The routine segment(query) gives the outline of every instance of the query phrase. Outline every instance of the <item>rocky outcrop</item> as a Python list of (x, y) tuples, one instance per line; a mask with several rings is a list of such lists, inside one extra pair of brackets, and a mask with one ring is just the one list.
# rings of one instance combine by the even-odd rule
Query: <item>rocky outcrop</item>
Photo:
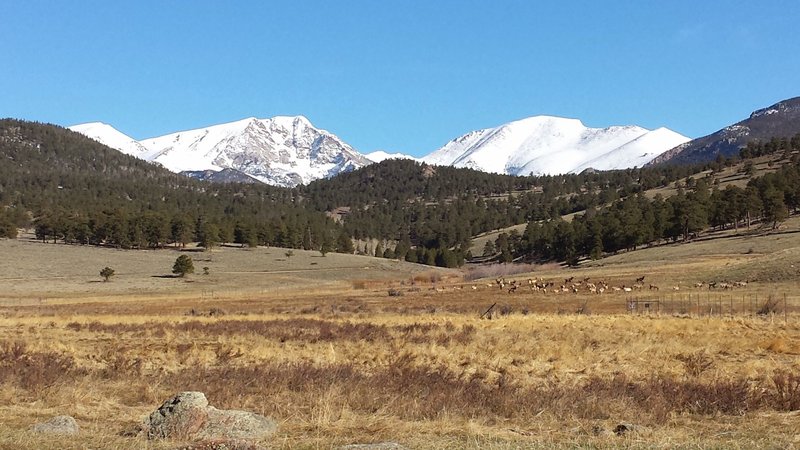
[(209, 405), (205, 395), (201, 392), (182, 392), (166, 401), (145, 419), (141, 431), (150, 439), (262, 439), (270, 436), (278, 429), (275, 422), (263, 416), (248, 411), (230, 410), (221, 410)]

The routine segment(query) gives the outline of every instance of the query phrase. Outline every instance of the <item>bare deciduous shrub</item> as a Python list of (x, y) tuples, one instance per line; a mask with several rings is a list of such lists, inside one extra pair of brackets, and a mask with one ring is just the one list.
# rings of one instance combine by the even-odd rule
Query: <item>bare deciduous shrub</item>
[(531, 264), (492, 264), (490, 265), (483, 265), (469, 268), (464, 280), (471, 281), (484, 278), (491, 278), (507, 276), (523, 273), (532, 273), (538, 266)]
[(470, 324), (463, 324), (461, 329), (458, 333), (454, 335), (453, 339), (461, 345), (469, 344), (473, 340), (476, 333), (476, 329), (474, 325)]
[(106, 364), (105, 368), (100, 371), (100, 377), (107, 379), (117, 379), (131, 376), (138, 377), (142, 375), (144, 360), (140, 357), (131, 358), (122, 353), (116, 352), (111, 352), (103, 357)]
[(774, 385), (774, 389), (772, 393), (772, 402), (775, 408), (780, 410), (791, 411), (800, 410), (800, 374), (797, 374), (785, 371), (776, 371), (771, 378)]
[(501, 316), (507, 316), (513, 313), (513, 307), (509, 305), (501, 305), (497, 310), (498, 314)]
[(245, 355), (242, 353), (241, 349), (235, 349), (229, 346), (219, 346), (215, 351), (216, 360), (220, 364), (226, 364)]
[(704, 372), (713, 366), (713, 360), (702, 351), (691, 354), (680, 354), (676, 356), (676, 359), (682, 362), (686, 374), (692, 377), (699, 377)]
[(762, 305), (757, 312), (757, 315), (765, 316), (768, 315), (775, 314), (780, 312), (780, 300), (776, 298), (771, 294), (770, 294), (767, 299)]
[(82, 371), (77, 370), (73, 358), (53, 352), (31, 352), (23, 342), (3, 342), (0, 346), (0, 383), (12, 383), (23, 389), (34, 392), (38, 392), (51, 386), (63, 379), (66, 374), (80, 375)]

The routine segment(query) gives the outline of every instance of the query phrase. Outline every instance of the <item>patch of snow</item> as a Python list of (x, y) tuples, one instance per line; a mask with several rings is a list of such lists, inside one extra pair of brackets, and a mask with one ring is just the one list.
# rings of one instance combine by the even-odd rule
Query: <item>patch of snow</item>
[(109, 147), (116, 149), (126, 154), (141, 158), (146, 159), (147, 149), (134, 139), (117, 130), (110, 125), (100, 122), (92, 122), (67, 127), (71, 130), (82, 134)]
[(548, 175), (579, 172), (590, 167), (598, 170), (619, 169), (642, 165), (662, 153), (690, 139), (664, 128), (652, 131), (636, 126), (614, 126), (606, 128), (588, 128), (579, 120), (548, 116), (535, 116), (495, 127), (471, 132), (451, 141), (441, 148), (422, 158), (425, 163), (471, 168), (490, 172), (514, 175)]
[(373, 162), (378, 163), (388, 159), (408, 159), (416, 161), (420, 161), (419, 159), (412, 156), (400, 153), (390, 153), (383, 151), (379, 150), (363, 155)]

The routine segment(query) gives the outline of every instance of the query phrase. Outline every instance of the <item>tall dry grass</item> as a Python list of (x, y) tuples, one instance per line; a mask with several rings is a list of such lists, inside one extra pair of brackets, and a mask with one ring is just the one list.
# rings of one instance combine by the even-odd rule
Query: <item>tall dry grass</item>
[[(10, 408), (10, 423), (26, 423), (42, 409), (53, 411), (74, 408), (82, 420), (97, 424), (91, 439), (103, 440), (132, 428), (138, 419), (178, 390), (205, 391), (214, 406), (247, 409), (271, 416), (283, 423), (278, 441), (289, 445), (333, 445), (370, 440), (380, 435), (390, 440), (421, 443), (416, 436), (422, 429), (432, 447), (463, 447), (473, 425), (479, 427), (484, 438), (503, 448), (537, 441), (526, 430), (533, 428), (556, 429), (569, 422), (587, 430), (600, 423), (631, 422), (662, 432), (677, 417), (703, 424), (704, 429), (724, 429), (731, 418), (746, 416), (765, 426), (757, 417), (796, 411), (800, 402), (800, 373), (796, 360), (798, 328), (761, 319), (695, 319), (558, 315), (511, 315), (487, 322), (451, 313), (435, 317), (358, 312), (346, 317), (297, 315), (151, 316), (73, 315), (0, 319), (0, 394)], [(577, 436), (566, 434), (563, 442), (595, 442), (592, 434)], [(32, 438), (19, 446), (33, 448), (42, 442)], [(688, 442), (702, 438), (690, 433), (677, 437)], [(784, 346), (768, 344), (776, 336), (783, 336)], [(447, 433), (433, 432), (432, 423)], [(784, 432), (770, 428), (781, 440)], [(525, 431), (509, 435), (508, 429)]]

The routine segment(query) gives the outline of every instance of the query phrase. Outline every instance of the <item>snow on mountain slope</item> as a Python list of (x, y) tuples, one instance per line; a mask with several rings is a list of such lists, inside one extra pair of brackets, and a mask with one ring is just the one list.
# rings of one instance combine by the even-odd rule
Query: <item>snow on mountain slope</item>
[[(129, 146), (124, 146), (123, 139), (106, 129), (93, 124), (79, 125), (71, 128), (119, 150), (159, 164), (174, 172), (234, 169), (269, 184), (290, 187), (322, 178), (327, 178), (373, 163), (330, 132), (316, 128), (303, 116), (290, 117), (280, 116), (267, 119), (249, 118), (229, 123), (174, 133), (137, 142), (128, 138), (140, 147), (137, 153), (131, 153)], [(87, 132), (101, 129), (92, 135)]]
[(381, 162), (388, 159), (408, 159), (416, 161), (420, 161), (419, 159), (412, 156), (400, 153), (390, 153), (383, 151), (379, 150), (363, 155), (371, 161), (377, 163)]
[(515, 175), (576, 173), (590, 167), (599, 170), (620, 169), (643, 165), (662, 153), (690, 139), (665, 128), (652, 131), (636, 126), (617, 126), (605, 128), (587, 128), (579, 120), (547, 116), (536, 116), (463, 135), (421, 159), (378, 151), (363, 156), (330, 132), (316, 128), (304, 117), (277, 116), (269, 119), (249, 118), (233, 122), (137, 141), (107, 125), (99, 122), (77, 125), (71, 128), (122, 152), (158, 163), (175, 172), (196, 172), (232, 169), (269, 184), (290, 187), (354, 170), (372, 163), (392, 158), (406, 158), (431, 164), (470, 168), (483, 171)]
[[(666, 129), (657, 133), (637, 126), (615, 126), (607, 128), (587, 128), (579, 120), (547, 116), (535, 116), (492, 128), (471, 132), (452, 141), (422, 159), (431, 164), (470, 168), (491, 172), (515, 175), (536, 175), (578, 172), (588, 167), (599, 169), (616, 169), (640, 166), (659, 154), (688, 139)], [(651, 138), (634, 141), (654, 132)]]
[(278, 116), (268, 119), (250, 118), (230, 123), (176, 133), (140, 141), (149, 151), (147, 159), (158, 162), (173, 171), (235, 169), (269, 184), (284, 186), (293, 186), (307, 183), (320, 178), (327, 178), (368, 165), (372, 162), (329, 132), (315, 128), (304, 116), (291, 117)]
[(608, 170), (622, 168), (639, 167), (643, 166), (664, 152), (677, 146), (689, 141), (686, 137), (666, 128), (662, 127), (647, 133), (609, 152), (582, 164), (572, 171), (578, 173), (588, 168), (593, 168), (597, 170)]
[(82, 134), (107, 146), (118, 150), (124, 153), (141, 158), (147, 153), (147, 149), (134, 139), (117, 130), (110, 125), (100, 122), (93, 122), (67, 127), (71, 130)]

